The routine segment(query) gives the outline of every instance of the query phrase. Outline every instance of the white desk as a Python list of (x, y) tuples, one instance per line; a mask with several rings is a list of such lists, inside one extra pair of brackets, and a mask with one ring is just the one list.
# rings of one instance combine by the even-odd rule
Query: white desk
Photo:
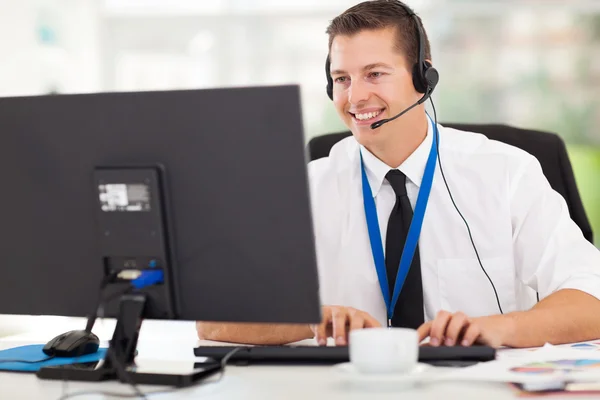
[[(516, 398), (511, 389), (506, 384), (443, 382), (428, 384), (405, 391), (389, 391), (358, 389), (342, 384), (332, 366), (300, 366), (296, 367), (282, 366), (251, 366), (241, 367), (231, 366), (227, 368), (224, 379), (215, 384), (207, 384), (180, 390), (173, 393), (148, 397), (152, 399), (217, 399), (238, 400), (243, 399), (270, 400), (306, 400), (329, 399), (333, 400), (372, 399), (441, 399), (448, 400), (478, 399), (495, 400)], [(192, 348), (200, 343), (195, 338), (194, 324), (189, 323), (157, 324), (147, 320), (141, 330), (138, 350), (140, 358), (172, 360), (194, 360)], [(63, 382), (39, 380), (34, 374), (0, 372), (0, 399), (14, 400), (21, 399), (58, 399), (63, 393)], [(124, 393), (131, 393), (131, 388), (124, 384), (111, 381), (100, 383), (68, 382), (68, 392), (95, 390)], [(36, 332), (0, 339), (0, 349), (35, 343), (43, 343), (48, 340), (49, 333)], [(107, 323), (104, 329), (94, 329), (103, 341), (109, 337), (113, 323)], [(112, 397), (89, 394), (74, 399), (115, 399)], [(140, 386), (141, 391), (150, 392), (165, 388), (156, 386)], [(431, 367), (431, 375), (445, 373), (444, 369)], [(212, 342), (201, 342), (206, 346)]]

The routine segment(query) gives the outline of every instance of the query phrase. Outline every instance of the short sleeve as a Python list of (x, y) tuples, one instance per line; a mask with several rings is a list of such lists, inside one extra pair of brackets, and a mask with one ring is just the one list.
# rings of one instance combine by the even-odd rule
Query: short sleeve
[(531, 156), (523, 165), (512, 184), (510, 193), (514, 256), (518, 279), (538, 292), (541, 299), (561, 289), (578, 289), (600, 299), (600, 250), (585, 239), (580, 229), (570, 217), (567, 205), (563, 197), (551, 187), (544, 175), (538, 160)]

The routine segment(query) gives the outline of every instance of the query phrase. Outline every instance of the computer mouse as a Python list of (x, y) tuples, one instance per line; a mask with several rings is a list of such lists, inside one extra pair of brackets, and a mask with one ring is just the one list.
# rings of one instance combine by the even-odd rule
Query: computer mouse
[(73, 330), (57, 336), (51, 340), (44, 346), (43, 351), (46, 355), (57, 357), (76, 357), (94, 353), (99, 349), (99, 339), (95, 334), (82, 330)]

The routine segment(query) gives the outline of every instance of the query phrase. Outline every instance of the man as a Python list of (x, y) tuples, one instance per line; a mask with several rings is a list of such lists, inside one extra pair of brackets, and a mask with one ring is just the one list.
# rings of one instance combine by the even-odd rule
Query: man
[[(371, 124), (396, 115), (423, 97), (414, 80), (414, 65), (419, 60), (418, 17), (398, 1), (378, 0), (359, 3), (334, 19), (328, 29), (332, 99), (340, 116), (354, 135), (333, 146), (329, 157), (312, 162), (309, 167), (323, 310), (323, 323), (317, 326), (261, 325), (198, 323), (199, 338), (259, 344), (279, 344), (315, 337), (321, 345), (331, 335), (339, 346), (347, 344), (347, 331), (384, 325), (417, 327), (421, 340), (429, 336), (432, 346), (482, 343), (494, 346), (528, 347), (600, 338), (600, 251), (586, 241), (570, 217), (564, 199), (549, 186), (536, 159), (519, 149), (490, 140), (481, 135), (435, 126), (421, 103), (401, 117), (375, 128)], [(413, 225), (418, 226), (421, 218), (420, 197), (425, 198), (426, 209), (413, 259), (404, 247)], [(421, 34), (424, 59), (431, 60), (428, 39), (423, 28)], [(399, 276), (401, 290), (394, 305), (392, 300)], [(405, 279), (397, 271), (410, 266)], [(439, 162), (434, 161), (438, 146)]]

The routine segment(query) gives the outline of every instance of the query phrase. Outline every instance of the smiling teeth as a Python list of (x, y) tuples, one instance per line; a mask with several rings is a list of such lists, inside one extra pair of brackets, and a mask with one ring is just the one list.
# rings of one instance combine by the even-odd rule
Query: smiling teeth
[(355, 118), (359, 120), (367, 120), (375, 117), (380, 114), (381, 111), (375, 111), (377, 112), (373, 112), (361, 114), (355, 114)]

